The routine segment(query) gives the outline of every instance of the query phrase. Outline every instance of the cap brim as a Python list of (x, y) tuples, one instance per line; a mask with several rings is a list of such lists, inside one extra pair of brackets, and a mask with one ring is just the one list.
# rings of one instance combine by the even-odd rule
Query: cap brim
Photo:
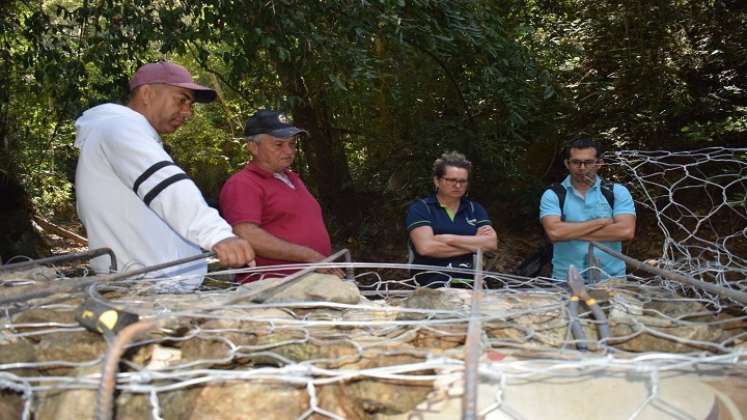
[(195, 102), (206, 103), (214, 101), (216, 99), (217, 95), (216, 91), (210, 88), (200, 85), (192, 83), (174, 83), (170, 85), (181, 87), (188, 89), (193, 92), (194, 100)]
[(282, 139), (291, 138), (296, 136), (302, 133), (308, 136), (309, 134), (307, 131), (293, 126), (284, 128), (271, 131), (266, 133), (274, 137)]

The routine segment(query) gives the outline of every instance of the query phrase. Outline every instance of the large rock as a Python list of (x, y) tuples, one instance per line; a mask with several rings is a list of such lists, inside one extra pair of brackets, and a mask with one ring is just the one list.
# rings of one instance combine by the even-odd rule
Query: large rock
[(467, 326), (465, 322), (453, 325), (440, 325), (418, 330), (417, 335), (410, 343), (416, 347), (425, 349), (442, 350), (452, 349), (460, 346), (464, 344), (466, 340), (466, 336)]
[[(357, 304), (361, 297), (360, 292), (355, 283), (341, 279), (337, 276), (318, 273), (309, 273), (288, 286), (282, 286), (262, 294), (255, 299), (268, 303), (281, 302), (330, 302), (348, 304)], [(240, 287), (237, 293), (244, 293), (262, 289), (273, 283), (277, 283), (280, 279), (265, 279), (245, 284)]]
[[(0, 373), (6, 371), (11, 374), (21, 377), (39, 376), (39, 371), (33, 367), (25, 368), (21, 368), (17, 366), (10, 368), (15, 364), (32, 364), (37, 362), (34, 346), (30, 342), (23, 338), (15, 338), (11, 341), (0, 345), (0, 364), (9, 367), (0, 371)], [(0, 399), (3, 399), (3, 394), (0, 394)]]
[(337, 336), (327, 337), (315, 337), (313, 331), (308, 333), (301, 328), (296, 329), (280, 330), (273, 334), (259, 337), (255, 347), (243, 349), (258, 363), (284, 364), (283, 359), (298, 363), (307, 362), (319, 367), (330, 369), (337, 368), (357, 361), (359, 357), (359, 349), (351, 339)]
[(385, 302), (380, 300), (368, 300), (365, 296), (361, 296), (361, 300), (357, 307), (341, 312), (342, 320), (352, 322), (357, 322), (363, 325), (370, 325), (371, 323), (393, 321), (397, 318), (400, 313), (399, 308), (389, 305)]
[(432, 289), (428, 288), (417, 288), (399, 304), (400, 311), (395, 318), (400, 321), (416, 321), (430, 319), (455, 319), (453, 324), (440, 324), (418, 329), (410, 343), (419, 348), (444, 350), (458, 347), (464, 343), (467, 325), (462, 318), (469, 310), (470, 298), (471, 294), (468, 290), (449, 288)]
[[(93, 420), (95, 416), (96, 403), (98, 388), (92, 389), (67, 389), (47, 392), (43, 401), (40, 405), (37, 416), (37, 420)], [(148, 395), (122, 392), (117, 397), (115, 401), (115, 407), (112, 414), (116, 420), (138, 420), (150, 418), (153, 411)], [(90, 369), (86, 368), (78, 371), (78, 373), (88, 372), (93, 373), (99, 373), (99, 368)], [(168, 415), (166, 418), (176, 418)], [(162, 409), (161, 415), (165, 414)]]
[[(6, 280), (0, 280), (0, 298), (7, 299), (17, 305), (12, 311), (17, 308), (25, 310), (14, 316), (14, 321), (25, 313), (30, 311), (38, 313), (43, 312), (47, 313), (40, 322), (56, 322), (65, 323), (67, 319), (63, 314), (71, 311), (66, 308), (60, 308), (28, 309), (40, 304), (49, 303), (77, 305), (81, 300), (67, 292), (59, 292), (74, 284), (80, 284), (81, 278), (56, 278), (56, 271), (47, 267), (38, 267), (31, 271), (28, 278), (24, 278), (20, 274), (15, 272), (5, 273)], [(17, 284), (13, 287), (3, 287), (4, 284)], [(51, 293), (45, 296), (44, 293), (38, 294), (44, 291)], [(29, 298), (32, 294), (37, 294), (37, 297)], [(4, 311), (1, 316), (7, 316)], [(56, 289), (59, 293), (52, 293)], [(59, 319), (54, 317), (60, 315)]]
[[(74, 311), (71, 309), (44, 309), (37, 308), (33, 309), (29, 309), (21, 312), (14, 317), (13, 322), (15, 324), (45, 324), (49, 323), (77, 325), (77, 322), (74, 317)], [(73, 300), (67, 303), (77, 304), (80, 300)]]
[(521, 345), (525, 347), (563, 347), (568, 341), (568, 325), (564, 302), (560, 296), (553, 294), (538, 292), (526, 292), (511, 294), (489, 294), (483, 297), (480, 307), (483, 319), (483, 326), (488, 336), (492, 338), (498, 343), (504, 343), (508, 345)]
[[(202, 360), (215, 365), (250, 362), (256, 364), (283, 365), (289, 362), (311, 361), (328, 368), (356, 361), (358, 349), (351, 341), (350, 333), (342, 335), (334, 326), (300, 326), (285, 322), (297, 320), (293, 314), (283, 310), (274, 308), (259, 308), (255, 309), (224, 311), (212, 313), (216, 318), (208, 320), (198, 326), (199, 332), (195, 337), (181, 344), (182, 356), (184, 360)], [(330, 320), (329, 310), (321, 309), (312, 311), (304, 310), (304, 319), (313, 319)], [(338, 320), (341, 316), (341, 311), (334, 311)]]
[(411, 381), (388, 379), (365, 379), (351, 382), (343, 388), (346, 397), (350, 399), (365, 412), (371, 414), (396, 414), (409, 412), (426, 399), (432, 388), (431, 383), (418, 383)]
[[(369, 414), (387, 414), (404, 413), (411, 410), (426, 398), (433, 388), (432, 382), (428, 381), (421, 382), (379, 378), (370, 378), (364, 377), (352, 380), (343, 387), (345, 397), (351, 400)], [(347, 369), (356, 369), (362, 371), (384, 367), (413, 365), (424, 362), (426, 357), (418, 355), (418, 350), (409, 345), (400, 343), (386, 343), (371, 347), (362, 354), (360, 360), (353, 365), (346, 366)], [(407, 372), (413, 374), (429, 374), (433, 372)]]
[[(347, 420), (367, 420), (371, 417), (364, 409), (364, 407), (355, 400), (347, 397), (347, 383), (336, 383), (317, 387), (317, 394), (318, 406), (327, 411)], [(319, 415), (318, 418), (324, 418)]]
[[(42, 395), (36, 418), (39, 420), (83, 420), (94, 419), (95, 412), (97, 388), (92, 388), (88, 389), (63, 389), (48, 391)], [(76, 377), (82, 377), (100, 373), (100, 366), (90, 366), (92, 367), (79, 368), (74, 370), (71, 376)]]
[[(681, 308), (675, 295), (654, 290), (644, 289), (645, 295), (611, 284), (602, 284), (589, 290), (598, 300), (607, 317), (610, 333), (609, 346), (628, 351), (639, 352), (653, 351), (678, 353), (703, 350), (718, 351), (718, 347), (707, 343), (719, 343), (728, 337), (721, 328), (713, 328), (707, 321), (717, 321), (716, 317), (698, 302), (686, 301)], [(538, 292), (526, 292), (513, 294), (487, 294), (482, 298), (481, 312), (486, 333), (498, 343), (504, 342), (508, 345), (520, 344), (525, 347), (548, 347), (565, 348), (572, 347), (567, 308), (567, 296)], [(592, 350), (602, 350), (597, 322), (592, 316), (588, 308), (583, 303), (579, 305), (580, 322), (588, 348)]]
[[(608, 311), (611, 339), (610, 343), (616, 348), (634, 352), (656, 351), (678, 353), (705, 350), (713, 351), (718, 349), (707, 344), (721, 342), (725, 337), (721, 328), (713, 328), (704, 321), (708, 318), (715, 321), (716, 318), (699, 303), (691, 301), (678, 302), (675, 296), (658, 291), (649, 291), (645, 297), (620, 290), (610, 291), (611, 296)], [(686, 316), (695, 314), (702, 322), (695, 322)]]
[[(12, 285), (18, 287), (29, 285), (33, 285), (36, 287), (47, 285), (47, 282), (57, 279), (58, 275), (56, 270), (52, 268), (44, 266), (36, 266), (36, 267), (20, 270), (6, 271), (0, 272), (0, 285)], [(10, 290), (17, 291), (17, 289), (8, 289)], [(25, 288), (22, 290), (30, 290)], [(16, 262), (23, 262), (21, 261), (13, 261)]]
[[(49, 334), (45, 335), (41, 341), (36, 347), (36, 357), (39, 362), (54, 362), (79, 363), (90, 362), (102, 357), (108, 349), (108, 345), (101, 335), (85, 331), (72, 331), (70, 332)], [(46, 368), (50, 373), (63, 374), (72, 368), (64, 366), (52, 366)]]
[(27, 363), (31, 363), (36, 362), (36, 356), (34, 346), (29, 342), (22, 338), (21, 338), (5, 344), (0, 344), (0, 364)]
[(428, 318), (454, 318), (454, 314), (448, 312), (454, 312), (458, 315), (469, 311), (469, 306), (465, 304), (465, 300), (469, 299), (469, 295), (466, 291), (457, 289), (445, 288), (434, 289), (428, 288), (418, 288), (409, 295), (399, 306), (405, 309), (397, 317), (398, 320), (420, 320)]
[[(188, 361), (193, 360), (213, 361), (214, 364), (225, 364), (235, 362), (246, 362), (237, 357), (236, 348), (244, 346), (255, 346), (258, 342), (258, 337), (265, 336), (273, 336), (276, 331), (275, 322), (294, 319), (293, 315), (283, 310), (274, 308), (258, 308), (256, 309), (235, 309), (212, 312), (207, 320), (193, 327), (199, 331), (195, 337), (181, 344), (182, 358)], [(195, 331), (186, 331), (185, 334), (190, 335)]]
[(265, 419), (297, 419), (308, 409), (309, 401), (308, 394), (305, 387), (282, 383), (258, 382), (230, 382), (211, 384), (203, 387), (180, 391), (171, 392), (162, 400), (163, 416), (168, 419), (197, 420), (219, 419), (224, 420)]
[[(116, 404), (115, 415), (115, 420), (140, 420), (153, 418), (153, 407), (147, 394), (133, 393), (128, 393), (122, 392), (117, 396), (115, 403)], [(159, 400), (159, 414), (163, 417), (165, 414), (160, 406), (161, 402)], [(168, 394), (163, 393), (159, 395), (159, 399)], [(169, 416), (166, 419), (174, 418)]]
[(22, 395), (12, 392), (4, 391), (0, 391), (0, 420), (16, 420), (22, 418), (22, 415), (24, 407), (24, 401)]

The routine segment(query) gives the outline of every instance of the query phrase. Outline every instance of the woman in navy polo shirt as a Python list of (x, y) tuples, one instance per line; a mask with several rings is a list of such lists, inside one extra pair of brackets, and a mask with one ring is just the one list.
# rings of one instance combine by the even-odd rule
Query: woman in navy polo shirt
[[(497, 235), (485, 210), (481, 205), (465, 197), (468, 185), (471, 162), (467, 160), (463, 154), (456, 152), (447, 152), (435, 161), (433, 167), (433, 178), (435, 193), (427, 197), (415, 200), (407, 209), (406, 224), (414, 257), (411, 263), (448, 267), (472, 269), (474, 254), (478, 248), (484, 251), (497, 249)], [(436, 287), (447, 285), (450, 279), (464, 278), (464, 275), (448, 275), (443, 272), (418, 271), (415, 275), (415, 280), (419, 286)]]

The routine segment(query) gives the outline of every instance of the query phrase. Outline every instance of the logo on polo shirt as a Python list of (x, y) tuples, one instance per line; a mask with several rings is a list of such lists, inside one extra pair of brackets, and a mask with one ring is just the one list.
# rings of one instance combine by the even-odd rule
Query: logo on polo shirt
[(475, 226), (476, 224), (477, 219), (476, 218), (470, 219), (466, 217), (465, 218), (466, 222), (471, 226)]

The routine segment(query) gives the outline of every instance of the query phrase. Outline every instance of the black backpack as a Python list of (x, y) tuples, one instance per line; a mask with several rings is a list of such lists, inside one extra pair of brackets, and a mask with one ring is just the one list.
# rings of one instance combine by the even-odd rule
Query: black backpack
[[(542, 273), (544, 267), (552, 263), (553, 253), (553, 243), (546, 238), (544, 244), (521, 263), (515, 272), (515, 274), (526, 277), (536, 277)], [(557, 195), (561, 212), (561, 220), (565, 222), (564, 206), (567, 190), (561, 183), (553, 183), (542, 191), (551, 190)], [(607, 180), (602, 180), (600, 186), (601, 192), (609, 204), (611, 209), (614, 209), (614, 183)]]

